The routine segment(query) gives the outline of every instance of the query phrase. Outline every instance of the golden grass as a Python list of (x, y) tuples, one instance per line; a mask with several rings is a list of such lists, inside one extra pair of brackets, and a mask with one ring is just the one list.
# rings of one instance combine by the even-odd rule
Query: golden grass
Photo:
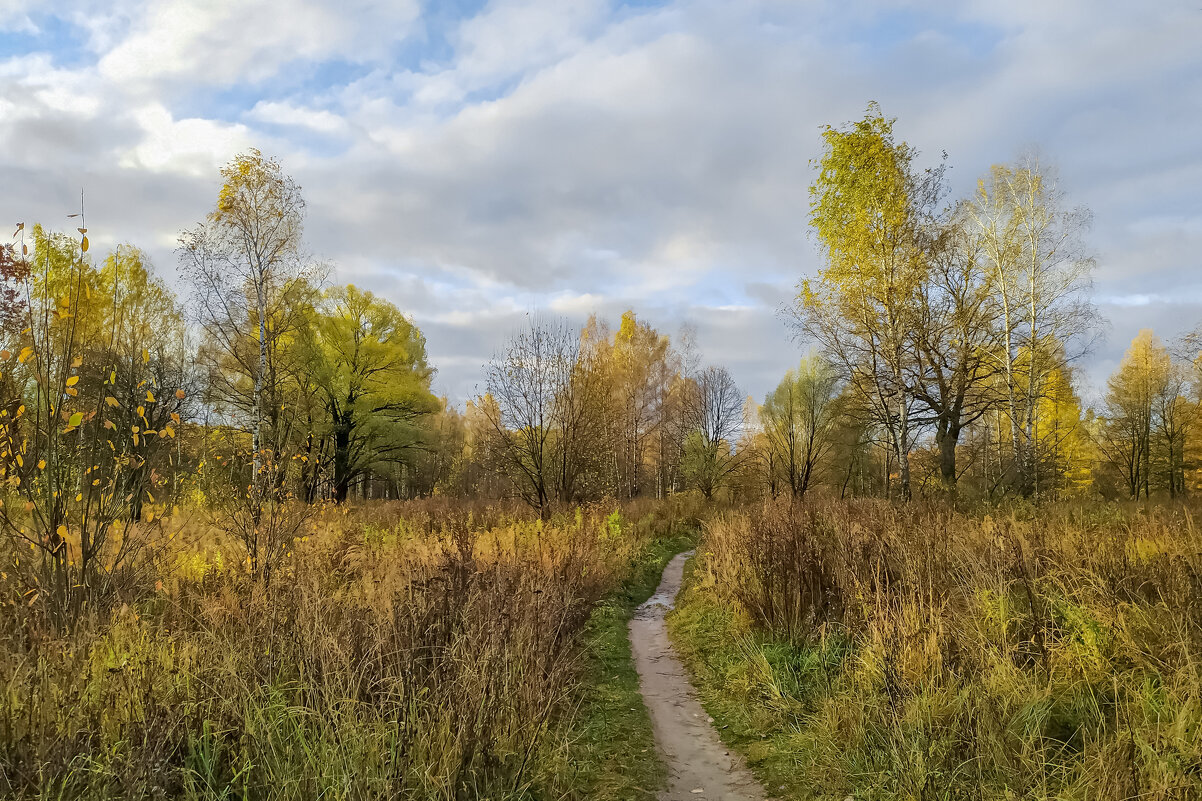
[(941, 507), (861, 501), (768, 507), (751, 514), (734, 513), (708, 527), (682, 607), (671, 623), (716, 710), (751, 752), (764, 776), (799, 798), (973, 798), (1181, 799), (1202, 797), (1202, 539), (1189, 508), (1055, 506), (963, 515)]
[[(0, 796), (20, 798), (349, 798), (517, 799), (557, 784), (544, 766), (562, 762), (576, 684), (581, 634), (595, 602), (621, 581), (652, 532), (601, 510), (576, 511), (544, 523), (511, 506), (463, 506), (432, 501), (326, 510), (313, 518), (266, 584), (243, 568), (235, 543), (196, 517), (166, 521), (170, 542), (68, 630), (57, 628), (9, 582), (2, 583), (6, 613), (0, 628)], [(544, 797), (566, 797), (562, 787)]]

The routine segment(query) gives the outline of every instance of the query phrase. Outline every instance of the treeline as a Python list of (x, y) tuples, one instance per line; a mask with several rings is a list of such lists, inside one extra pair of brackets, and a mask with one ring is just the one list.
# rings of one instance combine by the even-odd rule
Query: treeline
[[(1202, 444), (1197, 435), (1202, 418), (1202, 378), (1194, 361), (1177, 355), (1147, 328), (1137, 335), (1094, 407), (1083, 404), (1073, 383), (1074, 370), (1054, 372), (1040, 389), (1031, 414), (1029, 494), (1047, 498), (1086, 497), (1109, 499), (1181, 495), (1202, 487)], [(815, 486), (840, 496), (901, 497), (904, 490), (894, 445), (854, 393), (853, 388), (824, 357), (814, 354), (803, 360), (766, 399), (741, 446), (748, 453), (737, 491), (751, 497), (791, 495), (800, 497)], [(989, 500), (1023, 493), (1011, 422), (1005, 406), (998, 403), (962, 428), (952, 455), (932, 423), (919, 424), (915, 442), (908, 454), (913, 492), (934, 496), (951, 490), (966, 497)], [(957, 466), (951, 482), (944, 471), (951, 462)]]
[[(699, 367), (687, 328), (679, 348), (669, 338), (627, 311), (615, 331), (594, 317), (579, 333), (560, 321), (535, 321), (508, 341), (486, 366), (486, 394), (470, 403), (461, 424), (468, 445), (461, 454), (474, 462), (471, 474), (499, 476), (499, 491), (512, 491), (545, 512), (552, 503), (577, 503), (604, 498), (662, 497), (692, 487), (710, 499), (739, 469), (743, 453), (737, 446), (743, 426), (744, 400), (728, 370), (718, 366)], [(460, 492), (480, 492), (480, 486), (459, 485)]]
[[(0, 251), (0, 317), (5, 343), (3, 385), (13, 455), (43, 452), (56, 436), (42, 417), (71, 423), (70, 408), (80, 407), (71, 435), (78, 445), (108, 438), (111, 453), (133, 458), (156, 490), (170, 486), (177, 502), (248, 483), (255, 471), (268, 472), (304, 500), (342, 499), (365, 474), (382, 471), (410, 450), (427, 445), (423, 420), (440, 408), (429, 387), (432, 376), (421, 331), (394, 304), (353, 286), (325, 285), (326, 266), (306, 257), (302, 235), (304, 203), (299, 190), (274, 161), (253, 152), (232, 162), (223, 172), (224, 182), (216, 207), (206, 220), (180, 236), (179, 257), (186, 286), (182, 297), (156, 275), (144, 251), (122, 244), (98, 261), (90, 256), (86, 227), (75, 237), (21, 225), (12, 244)], [(85, 459), (64, 459), (63, 470), (89, 470)], [(9, 465), (13, 484), (23, 465)]]
[(909, 498), (915, 493), (956, 493), (991, 500), (1007, 495), (1051, 497), (1078, 494), (1112, 497), (1184, 493), (1198, 481), (1196, 430), (1202, 393), (1194, 340), (1185, 340), (1175, 355), (1148, 331), (1141, 332), (1095, 408), (1084, 408), (1075, 366), (1097, 340), (1101, 322), (1090, 298), (1092, 262), (1084, 238), (1091, 222), (1088, 209), (1068, 207), (1052, 173), (1033, 158), (992, 168), (969, 197), (947, 200), (944, 165), (920, 170), (915, 149), (895, 138), (892, 123), (873, 105), (863, 121), (824, 131), (825, 148), (811, 192), (810, 220), (825, 264), (814, 278), (802, 281), (791, 315), (796, 335), (812, 352), (759, 404), (749, 401), (740, 409), (739, 393), (725, 369), (690, 367), (668, 345), (629, 313), (612, 338), (594, 322), (576, 337), (561, 322), (537, 325), (515, 338), (489, 366), (486, 395), (470, 406), (463, 425), (472, 458), (498, 468), (532, 504), (698, 488), (708, 497), (719, 491), (744, 497), (803, 495), (817, 485), (837, 494)]
[(841, 491), (909, 498), (915, 490), (965, 492), (984, 497), (1096, 493), (1107, 496), (1186, 492), (1197, 470), (1192, 437), (1202, 388), (1193, 359), (1197, 344), (1186, 340), (1175, 358), (1148, 330), (1137, 337), (1097, 408), (1082, 411), (1075, 366), (1100, 334), (1100, 320), (1090, 298), (1092, 261), (1083, 238), (1091, 222), (1088, 209), (1068, 207), (1051, 171), (1030, 156), (1013, 165), (994, 166), (970, 196), (947, 201), (944, 165), (919, 170), (914, 149), (894, 137), (892, 122), (873, 104), (862, 121), (824, 131), (825, 148), (811, 192), (810, 221), (825, 261), (815, 278), (802, 281), (792, 316), (798, 334), (821, 354), (783, 382), (762, 409), (757, 446), (771, 493), (784, 478), (795, 494), (803, 493), (817, 466)]
[(872, 106), (863, 121), (824, 131), (825, 148), (811, 192), (810, 222), (825, 259), (817, 275), (801, 283), (792, 315), (796, 335), (811, 352), (760, 404), (745, 398), (723, 366), (701, 366), (688, 329), (674, 340), (628, 311), (614, 328), (595, 318), (579, 331), (562, 321), (536, 318), (499, 348), (485, 368), (484, 393), (461, 410), (433, 396), (423, 334), (394, 304), (355, 287), (329, 284), (330, 266), (310, 257), (303, 241), (305, 198), (277, 162), (253, 150), (227, 164), (214, 208), (179, 238), (180, 294), (158, 277), (141, 250), (124, 244), (98, 260), (91, 255), (81, 209), (76, 236), (21, 226), (0, 252), (0, 326), (6, 363), (0, 382), (0, 475), (8, 489), (4, 524), (14, 536), (56, 553), (68, 536), (84, 561), (121, 521), (138, 521), (167, 505), (221, 506), (246, 536), (252, 556), (287, 543), (292, 502), (445, 495), (522, 498), (538, 509), (608, 498), (661, 497), (685, 490), (750, 497), (823, 491), (909, 499), (915, 492), (955, 492), (987, 498), (1095, 492), (1108, 497), (1187, 492), (1197, 479), (1195, 431), (1201, 386), (1186, 342), (1176, 355), (1144, 331), (1094, 409), (1083, 408), (1074, 369), (1100, 330), (1089, 293), (1092, 264), (1084, 241), (1089, 211), (1067, 207), (1052, 176), (1034, 160), (993, 168), (969, 197), (948, 201), (943, 166), (919, 169), (916, 150), (893, 136), (893, 123)]
[(802, 281), (791, 315), (796, 335), (812, 352), (760, 403), (740, 406), (740, 394), (723, 368), (698, 370), (629, 312), (614, 336), (593, 321), (577, 337), (562, 323), (535, 324), (489, 363), (486, 395), (470, 405), (462, 425), (472, 459), (498, 469), (534, 505), (612, 495), (663, 494), (694, 487), (710, 498), (719, 491), (743, 497), (802, 495), (816, 486), (841, 494), (910, 498), (915, 493), (957, 493), (973, 497), (1094, 495), (1108, 498), (1182, 494), (1199, 482), (1197, 427), (1202, 393), (1195, 340), (1187, 337), (1174, 354), (1149, 331), (1141, 332), (1093, 409), (1081, 402), (1076, 365), (1094, 344), (1102, 325), (1090, 296), (1093, 261), (1083, 240), (1091, 222), (1088, 209), (1068, 207), (1052, 173), (1033, 158), (992, 168), (969, 197), (948, 200), (944, 165), (919, 169), (916, 150), (894, 137), (893, 125), (874, 104), (862, 121), (824, 131), (825, 148), (811, 192), (810, 221), (825, 261), (815, 278)]

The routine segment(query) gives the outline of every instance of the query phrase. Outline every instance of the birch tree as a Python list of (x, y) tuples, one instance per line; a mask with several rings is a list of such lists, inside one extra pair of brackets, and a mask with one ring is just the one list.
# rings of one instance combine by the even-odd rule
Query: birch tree
[[(255, 474), (259, 475), (268, 438), (264, 428), (277, 421), (280, 413), (278, 345), (303, 318), (304, 305), (295, 297), (316, 270), (304, 259), (301, 240), (305, 205), (299, 186), (285, 174), (277, 161), (253, 150), (238, 156), (221, 170), (223, 181), (216, 206), (205, 221), (180, 236), (180, 263), (194, 290), (194, 312), (208, 342), (202, 353), (213, 353), (213, 375), (219, 380), (221, 396), (249, 418)], [(279, 430), (272, 441), (282, 441)]]
[(995, 165), (979, 186), (966, 211), (976, 229), (997, 305), (1000, 339), (993, 365), (1002, 378), (1003, 401), (1009, 418), (1015, 487), (1027, 496), (1040, 490), (1034, 443), (1037, 405), (1048, 384), (1048, 378), (1089, 351), (1097, 313), (1088, 298), (1093, 262), (1086, 252), (1083, 239), (1092, 219), (1086, 208), (1067, 208), (1053, 173), (1030, 156), (1013, 165)]
[(290, 435), (284, 391), (296, 369), (287, 359), (295, 349), (287, 347), (305, 321), (319, 268), (305, 258), (302, 243), (304, 201), (299, 186), (284, 173), (279, 163), (253, 149), (229, 162), (221, 171), (223, 182), (215, 208), (194, 228), (181, 234), (178, 252), (182, 270), (193, 286), (193, 312), (204, 336), (198, 358), (210, 376), (212, 397), (234, 414), (236, 422), (249, 429), (251, 437), (251, 473), (245, 488), (226, 497), (225, 524), (244, 542), (251, 571), (269, 581), (273, 565), (284, 553), (302, 522), (304, 513), (288, 502), (284, 469), (288, 462), (281, 452)]

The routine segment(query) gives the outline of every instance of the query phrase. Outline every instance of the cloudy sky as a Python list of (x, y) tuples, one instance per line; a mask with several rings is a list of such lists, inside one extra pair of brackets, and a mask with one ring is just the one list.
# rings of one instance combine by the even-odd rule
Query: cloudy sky
[(821, 125), (858, 118), (871, 99), (898, 120), (898, 133), (931, 160), (946, 150), (955, 192), (968, 192), (987, 168), (1033, 146), (1057, 166), (1069, 198), (1094, 210), (1095, 298), (1111, 328), (1087, 366), (1095, 382), (1109, 372), (1139, 327), (1152, 326), (1168, 340), (1202, 319), (1202, 0), (911, 0), (664, 0), (392, 0), (105, 0), (0, 0), (0, 219), (62, 225), (85, 189), (94, 248), (128, 240), (150, 251), (162, 273), (174, 275), (176, 234), (202, 218), (216, 199), (219, 166), (251, 146), (278, 157), (306, 191), (308, 247), (338, 265), (335, 279), (378, 291), (412, 315), (427, 335), (439, 390), (458, 402), (473, 395), (483, 361), (531, 311), (554, 312), (580, 323), (593, 311), (613, 320), (628, 306), (667, 333), (691, 322), (706, 361), (728, 365), (744, 391), (760, 398), (801, 354), (777, 311), (819, 262), (804, 221)]

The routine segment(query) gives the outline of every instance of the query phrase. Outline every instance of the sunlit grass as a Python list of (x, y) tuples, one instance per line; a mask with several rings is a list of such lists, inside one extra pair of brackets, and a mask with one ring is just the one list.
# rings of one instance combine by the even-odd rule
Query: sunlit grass
[(670, 626), (727, 738), (741, 747), (767, 784), (786, 798), (1001, 798), (1179, 799), (1202, 794), (1202, 662), (1197, 657), (1202, 639), (1202, 538), (1181, 508), (1047, 507), (985, 517), (956, 514), (941, 508), (899, 508), (872, 501), (762, 510), (709, 525)]

